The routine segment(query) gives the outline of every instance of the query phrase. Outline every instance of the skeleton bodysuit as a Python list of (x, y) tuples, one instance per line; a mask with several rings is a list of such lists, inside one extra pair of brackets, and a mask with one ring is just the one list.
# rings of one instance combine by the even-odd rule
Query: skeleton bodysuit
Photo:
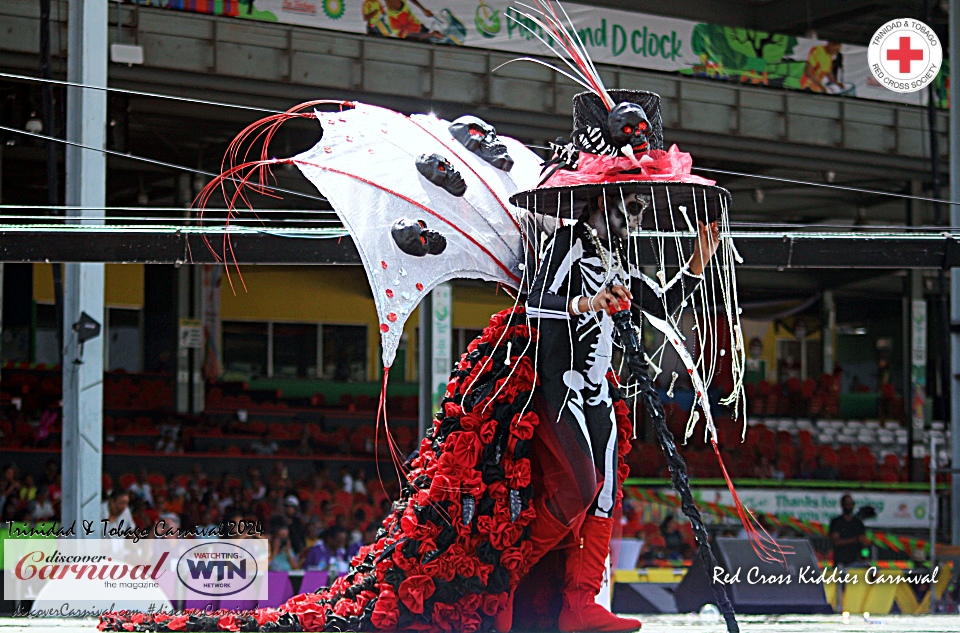
[[(661, 318), (674, 314), (697, 287), (700, 277), (693, 275), (685, 268), (663, 286), (642, 273), (637, 266), (611, 254), (604, 243), (600, 252), (587, 224), (581, 221), (572, 227), (564, 227), (557, 231), (542, 260), (526, 301), (527, 312), (540, 332), (537, 356), (537, 370), (543, 395), (548, 403), (557, 409), (560, 419), (572, 428), (581, 448), (592, 457), (601, 489), (593, 499), (584, 499), (589, 512), (599, 517), (611, 517), (617, 499), (617, 431), (606, 374), (612, 370), (613, 344), (613, 320), (607, 312), (589, 312), (576, 316), (569, 314), (570, 300), (578, 296), (593, 297), (607, 284), (624, 285), (631, 289), (634, 311), (641, 309)], [(623, 270), (620, 261), (629, 268), (629, 274)]]

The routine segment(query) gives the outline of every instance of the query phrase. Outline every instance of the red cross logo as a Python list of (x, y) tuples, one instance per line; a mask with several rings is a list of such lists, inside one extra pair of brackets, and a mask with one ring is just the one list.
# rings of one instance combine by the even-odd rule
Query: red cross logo
[(899, 61), (899, 73), (904, 74), (910, 73), (911, 65), (911, 61), (922, 61), (924, 57), (924, 53), (923, 49), (912, 49), (910, 46), (910, 36), (901, 36), (899, 39), (899, 49), (889, 49), (887, 52), (887, 61)]

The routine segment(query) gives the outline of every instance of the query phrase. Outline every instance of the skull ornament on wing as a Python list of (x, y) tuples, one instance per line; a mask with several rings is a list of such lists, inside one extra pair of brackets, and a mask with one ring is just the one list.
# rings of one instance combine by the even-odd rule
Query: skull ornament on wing
[(467, 186), (461, 175), (446, 158), (438, 154), (421, 154), (416, 161), (416, 168), (421, 175), (432, 183), (442, 188), (453, 196), (461, 197), (465, 194)]
[(498, 137), (494, 127), (475, 116), (466, 115), (458, 118), (448, 128), (452, 136), (472, 152), (488, 163), (501, 170), (509, 172), (515, 163), (508, 153), (507, 147)]
[(648, 118), (643, 108), (639, 104), (624, 102), (619, 104), (610, 111), (607, 120), (608, 131), (614, 145), (618, 148), (630, 147), (635, 151), (647, 151), (649, 147), (650, 136), (652, 129)]
[(445, 250), (447, 243), (443, 235), (437, 231), (428, 228), (424, 220), (412, 220), (401, 218), (395, 222), (391, 229), (391, 235), (394, 241), (403, 252), (416, 257), (422, 257), (428, 254), (436, 256)]

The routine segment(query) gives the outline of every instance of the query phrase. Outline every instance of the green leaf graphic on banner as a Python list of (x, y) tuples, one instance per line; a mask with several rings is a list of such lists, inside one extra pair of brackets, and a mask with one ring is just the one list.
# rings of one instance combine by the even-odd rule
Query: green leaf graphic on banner
[(480, 0), (475, 13), (475, 25), (479, 33), (486, 38), (494, 38), (501, 31), (501, 25), (499, 11), (488, 7), (484, 1)]

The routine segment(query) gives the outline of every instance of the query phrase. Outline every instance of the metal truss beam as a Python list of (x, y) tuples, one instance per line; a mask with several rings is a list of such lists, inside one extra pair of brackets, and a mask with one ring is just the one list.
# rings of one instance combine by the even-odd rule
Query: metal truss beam
[[(744, 232), (731, 234), (743, 258), (742, 267), (764, 269), (872, 269), (943, 268), (960, 267), (960, 238), (940, 233), (903, 234), (887, 233), (839, 233)], [(120, 231), (108, 228), (86, 228), (82, 231), (28, 229), (0, 230), (0, 262), (85, 262), (175, 264), (217, 264), (223, 248), (223, 232), (213, 230), (179, 229)], [(276, 231), (238, 231), (229, 233), (238, 264), (305, 265), (357, 265), (361, 261), (352, 239), (344, 232), (297, 230), (280, 233)], [(650, 239), (637, 239), (642, 261), (656, 261)], [(206, 246), (204, 235), (208, 238), (217, 256)]]

